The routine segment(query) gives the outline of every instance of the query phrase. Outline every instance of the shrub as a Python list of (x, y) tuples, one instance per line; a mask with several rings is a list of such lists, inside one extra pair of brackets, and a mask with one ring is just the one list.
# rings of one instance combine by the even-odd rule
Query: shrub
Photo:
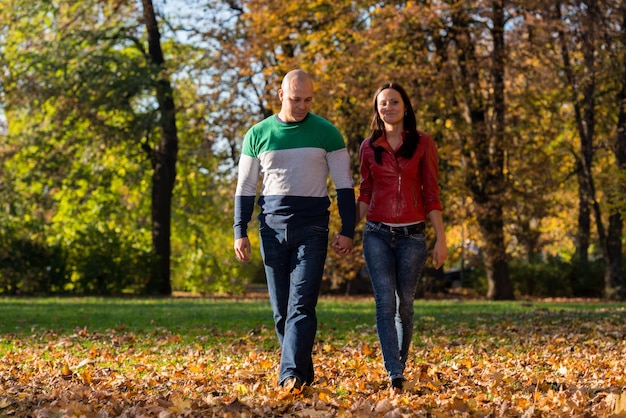
[(61, 288), (67, 277), (64, 253), (60, 247), (51, 247), (43, 243), (23, 237), (9, 236), (4, 235), (0, 247), (0, 294), (21, 295), (46, 294), (52, 293)]
[(511, 277), (516, 293), (529, 296), (546, 297), (601, 297), (603, 287), (603, 264), (599, 261), (584, 263), (574, 261), (568, 262), (558, 257), (552, 257), (544, 261), (535, 261), (529, 262), (522, 260), (515, 260), (510, 263), (510, 269)]

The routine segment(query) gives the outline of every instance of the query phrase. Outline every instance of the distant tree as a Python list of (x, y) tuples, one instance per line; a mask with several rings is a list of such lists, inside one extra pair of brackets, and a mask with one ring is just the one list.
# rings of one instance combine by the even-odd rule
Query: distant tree
[(615, 10), (615, 18), (609, 26), (613, 29), (608, 34), (615, 34), (615, 39), (611, 43), (621, 46), (610, 51), (610, 62), (615, 66), (616, 82), (615, 92), (617, 107), (616, 127), (614, 138), (610, 143), (610, 147), (615, 157), (616, 165), (616, 172), (611, 183), (612, 191), (608, 193), (610, 215), (607, 236), (607, 252), (608, 258), (605, 273), (605, 295), (610, 298), (626, 299), (626, 284), (623, 268), (623, 247), (622, 242), (624, 227), (624, 219), (626, 215), (626, 4), (622, 2)]
[(159, 267), (157, 276), (153, 277), (149, 287), (164, 295), (170, 295), (172, 291), (170, 275), (172, 195), (176, 178), (176, 164), (178, 149), (178, 136), (176, 122), (176, 110), (172, 88), (165, 65), (165, 61), (162, 49), (159, 30), (152, 0), (142, 0), (144, 23), (146, 27), (148, 39), (148, 52), (150, 61), (157, 67), (155, 83), (156, 97), (159, 107), (159, 124), (160, 138), (157, 145), (153, 147), (148, 142), (144, 142), (144, 149), (149, 153), (153, 168), (152, 185), (152, 235), (154, 251), (158, 258)]
[[(624, 297), (624, 285), (621, 242), (623, 227), (622, 215), (618, 207), (603, 205), (598, 196), (601, 191), (601, 183), (597, 170), (598, 161), (605, 158), (600, 152), (602, 148), (601, 143), (610, 144), (617, 162), (615, 178), (620, 178), (619, 172), (624, 166), (623, 144), (624, 114), (624, 62), (624, 26), (626, 16), (623, 2), (609, 0), (603, 1), (582, 2), (575, 0), (557, 2), (553, 8), (562, 60), (562, 73), (571, 97), (577, 131), (580, 143), (576, 156), (579, 193), (579, 205), (577, 251), (578, 259), (584, 264), (588, 263), (589, 255), (591, 216), (593, 212), (595, 221), (600, 251), (605, 263), (605, 296), (609, 298)], [(600, 122), (599, 117), (607, 117), (611, 113), (616, 114), (615, 133), (611, 134), (612, 127)], [(610, 202), (620, 195), (610, 191), (606, 194)], [(614, 90), (608, 103), (604, 98), (607, 90)], [(610, 213), (608, 219), (608, 232), (603, 214), (607, 209)], [(611, 110), (613, 102), (618, 104), (618, 109)], [(611, 86), (613, 80), (619, 80), (615, 87)], [(613, 72), (605, 70), (614, 68)], [(614, 139), (608, 140), (612, 134)]]
[[(137, 22), (138, 4), (122, 2), (103, 4), (97, 2), (63, 3), (10, 0), (4, 3), (1, 23), (6, 30), (2, 38), (5, 76), (3, 87), (8, 128), (7, 152), (12, 156), (6, 162), (16, 168), (14, 185), (37, 199), (41, 222), (59, 226), (59, 240), (73, 240), (67, 226), (73, 224), (80, 229), (78, 212), (87, 214), (85, 201), (93, 202), (95, 212), (101, 219), (88, 218), (97, 225), (90, 230), (115, 235), (127, 233), (139, 247), (142, 233), (133, 234), (119, 227), (129, 223), (128, 216), (116, 205), (131, 206), (131, 187), (141, 184), (142, 171), (137, 151), (143, 149), (148, 153), (152, 166), (152, 229), (153, 253), (159, 259), (159, 269), (144, 266), (143, 273), (151, 278), (143, 290), (166, 295), (171, 294), (170, 271), (170, 239), (171, 197), (174, 184), (177, 144), (174, 99), (164, 62), (154, 10), (150, 1), (144, 1), (143, 20), (147, 31), (148, 49), (144, 48)], [(137, 231), (141, 231), (139, 206), (135, 206), (137, 218), (134, 223)], [(94, 236), (83, 234), (84, 239), (98, 239)], [(120, 178), (130, 183), (120, 186)]]
[(438, 53), (447, 70), (446, 78), (454, 95), (449, 97), (449, 101), (461, 114), (463, 119), (457, 119), (458, 127), (465, 185), (470, 192), (473, 210), (483, 238), (482, 252), (485, 263), (488, 285), (487, 298), (501, 300), (514, 298), (513, 287), (509, 276), (507, 247), (505, 242), (504, 201), (507, 191), (507, 182), (504, 174), (506, 142), (506, 121), (505, 80), (507, 57), (505, 45), (506, 10), (502, 1), (480, 2), (448, 4), (442, 15), (445, 38), (436, 43)]

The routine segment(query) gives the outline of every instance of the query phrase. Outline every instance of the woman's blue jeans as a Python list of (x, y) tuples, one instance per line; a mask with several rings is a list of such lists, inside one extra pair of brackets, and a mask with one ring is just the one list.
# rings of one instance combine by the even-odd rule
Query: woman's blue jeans
[(278, 381), (281, 385), (288, 377), (297, 377), (302, 383), (312, 384), (314, 377), (312, 354), (317, 328), (316, 307), (322, 280), (328, 245), (328, 228), (319, 226), (300, 227), (296, 229), (274, 229), (262, 224), (260, 231), (261, 243), (261, 252), (264, 262), (266, 276), (277, 336), (281, 347), (281, 357)]
[(393, 233), (372, 222), (366, 222), (363, 234), (363, 252), (374, 293), (376, 309), (376, 324), (385, 367), (390, 379), (403, 377), (405, 367), (413, 333), (414, 314), (413, 305), (418, 282), (427, 256), (425, 233), (408, 235)]

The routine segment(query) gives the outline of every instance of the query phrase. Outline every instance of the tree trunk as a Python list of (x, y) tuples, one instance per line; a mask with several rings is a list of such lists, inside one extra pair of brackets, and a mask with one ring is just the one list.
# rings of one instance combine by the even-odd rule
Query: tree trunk
[(502, 204), (492, 198), (488, 198), (481, 201), (477, 200), (475, 204), (477, 218), (484, 241), (484, 260), (487, 274), (488, 286), (487, 298), (491, 300), (510, 300), (514, 299), (514, 293), (512, 284), (510, 280), (510, 276), (508, 264), (508, 257), (505, 248), (503, 231), (504, 227)]
[(591, 226), (590, 207), (589, 192), (586, 186), (584, 171), (579, 163), (577, 168), (578, 190), (578, 214), (576, 239), (575, 243), (576, 247), (576, 259), (583, 264), (588, 264), (589, 260), (589, 251)]
[(176, 123), (176, 112), (171, 84), (163, 68), (164, 60), (160, 42), (160, 37), (153, 5), (151, 0), (142, 0), (143, 8), (143, 13), (148, 35), (149, 53), (152, 63), (160, 69), (156, 85), (156, 93), (160, 111), (160, 126), (161, 136), (158, 146), (152, 150), (153, 175), (152, 180), (152, 234), (153, 248), (158, 260), (158, 267), (149, 284), (148, 292), (164, 295), (171, 295), (172, 289), (170, 278), (171, 232), (171, 212), (172, 196), (176, 175), (176, 163), (178, 148), (178, 141)]
[[(598, 235), (599, 244), (605, 264), (604, 293), (607, 298), (623, 297), (622, 253), (621, 242), (623, 223), (619, 210), (609, 216), (609, 231), (605, 230), (601, 209), (596, 197), (592, 167), (594, 155), (594, 139), (596, 120), (596, 74), (597, 70), (596, 61), (597, 53), (596, 38), (602, 35), (599, 27), (602, 14), (596, 1), (592, 1), (585, 5), (585, 10), (581, 12), (581, 32), (578, 37), (582, 44), (584, 76), (576, 80), (564, 32), (559, 31), (565, 75), (572, 91), (576, 122), (580, 138), (580, 153), (578, 157), (579, 201), (579, 226), (577, 248), (579, 260), (585, 264), (588, 260), (588, 253), (590, 230), (590, 210), (593, 209)], [(622, 75), (622, 88), (617, 97), (619, 105), (618, 130), (614, 151), (619, 168), (623, 168), (626, 164), (624, 155), (623, 144), (626, 139), (624, 132), (626, 125), (626, 118), (624, 114), (624, 101), (626, 97), (626, 77)], [(626, 42), (626, 34), (622, 34), (622, 42)], [(561, 20), (560, 9), (556, 8)], [(575, 87), (580, 85), (580, 91)]]
[[(504, 31), (505, 23), (504, 4), (503, 0), (492, 1), (492, 18), (493, 22), (492, 31), (493, 42), (492, 65), (491, 71), (493, 84), (495, 128), (493, 133), (495, 146), (491, 163), (493, 175), (492, 181), (497, 192), (505, 188), (504, 167), (504, 148), (506, 121), (505, 82), (505, 42)], [(487, 256), (488, 269), (491, 273), (491, 277), (487, 276), (489, 285), (487, 297), (494, 300), (505, 300), (514, 299), (514, 292), (510, 277), (504, 235), (503, 209), (499, 193), (495, 192), (491, 203), (491, 208), (483, 213), (488, 213), (491, 219), (484, 219), (481, 224), (483, 235), (489, 238), (488, 245), (494, 246)]]
[(505, 110), (504, 80), (505, 70), (504, 27), (505, 21), (502, 1), (493, 1), (492, 6), (492, 20), (493, 50), (491, 58), (491, 80), (493, 92), (492, 100), (494, 120), (493, 125), (488, 127), (489, 101), (484, 98), (485, 92), (480, 89), (481, 83), (480, 68), (482, 64), (476, 55), (477, 45), (472, 43), (471, 20), (467, 10), (460, 8), (454, 19), (454, 39), (459, 50), (457, 56), (464, 100), (472, 133), (464, 142), (462, 149), (467, 165), (465, 182), (472, 194), (476, 215), (484, 240), (483, 251), (489, 286), (487, 297), (494, 300), (507, 300), (514, 299), (513, 287), (510, 278), (504, 235), (503, 205), (502, 197), (505, 187), (504, 164)]
[[(583, 103), (593, 105), (593, 97), (586, 96), (582, 101), (577, 98), (579, 93), (576, 88), (577, 84), (572, 66), (566, 33), (562, 28), (558, 31), (561, 48), (561, 54), (563, 62), (563, 68), (569, 88), (572, 89), (574, 107), (577, 129), (579, 133), (581, 145), (581, 155), (576, 157), (578, 159), (576, 170), (578, 182), (578, 196), (579, 200), (578, 204), (579, 208), (578, 215), (578, 229), (576, 239), (576, 253), (578, 260), (582, 263), (588, 263), (588, 251), (590, 240), (590, 204), (591, 202), (585, 167), (591, 160), (589, 155), (585, 156), (585, 150), (593, 150), (590, 146), (592, 138), (591, 133), (593, 128), (584, 124), (583, 109)], [(555, 9), (557, 20), (561, 21), (564, 19), (561, 13), (561, 3), (557, 2)], [(588, 78), (583, 93), (587, 94), (594, 92), (588, 88), (594, 86), (589, 82), (592, 78)], [(592, 109), (587, 109), (586, 116), (593, 116)]]
[[(626, 299), (626, 290), (622, 268), (623, 258), (622, 252), (623, 220), (619, 207), (614, 209), (609, 218), (609, 226), (607, 234), (607, 253), (609, 258), (606, 263), (605, 268), (605, 297), (613, 299)], [(612, 149), (616, 159), (618, 171), (622, 171), (626, 170), (626, 67), (622, 66), (621, 81), (621, 88), (617, 96), (617, 104), (619, 102), (617, 134)], [(623, 49), (626, 45), (626, 10), (626, 6), (622, 6), (622, 18), (621, 45)], [(626, 196), (626, 185), (618, 181), (616, 193), (619, 196)], [(626, 53), (622, 52), (622, 65), (626, 64)]]
[(618, 299), (622, 300), (626, 299), (626, 290), (624, 286), (624, 279), (622, 269), (622, 242), (621, 242), (623, 227), (623, 220), (620, 213), (618, 212), (611, 215), (609, 219), (609, 230), (607, 236), (607, 252), (610, 258), (606, 260), (605, 271), (605, 297), (609, 299)]

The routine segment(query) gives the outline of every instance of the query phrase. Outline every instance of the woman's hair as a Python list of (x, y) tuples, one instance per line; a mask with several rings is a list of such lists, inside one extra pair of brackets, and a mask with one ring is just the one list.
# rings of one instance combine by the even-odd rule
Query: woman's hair
[(373, 99), (373, 118), (370, 126), (371, 132), (370, 146), (374, 149), (375, 160), (378, 165), (382, 164), (382, 147), (376, 147), (372, 144), (385, 133), (385, 127), (384, 123), (380, 117), (377, 104), (377, 97), (383, 91), (390, 88), (395, 90), (400, 94), (404, 104), (405, 112), (403, 122), (405, 134), (405, 140), (398, 151), (399, 155), (405, 158), (411, 158), (416, 150), (419, 139), (419, 135), (417, 131), (417, 124), (415, 114), (409, 97), (405, 89), (399, 83), (389, 82), (380, 86), (376, 92)]

